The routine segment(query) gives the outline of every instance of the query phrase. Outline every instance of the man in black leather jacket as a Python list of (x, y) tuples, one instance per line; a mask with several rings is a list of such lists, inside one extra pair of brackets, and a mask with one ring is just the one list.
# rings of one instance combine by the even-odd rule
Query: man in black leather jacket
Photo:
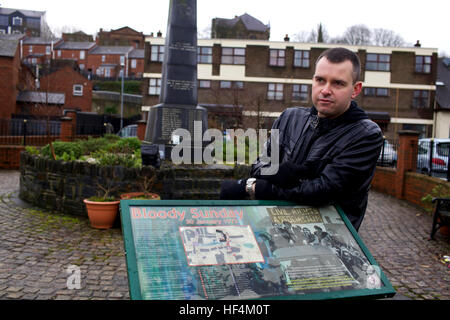
[[(280, 163), (278, 173), (271, 175), (264, 174), (263, 168), (272, 166), (260, 157), (252, 167), (250, 179), (237, 181), (226, 181), (222, 182), (221, 199), (225, 200), (250, 198), (261, 200), (286, 200), (305, 205), (321, 206), (331, 204), (340, 205), (357, 231), (362, 222), (367, 207), (368, 193), (382, 145), (382, 134), (380, 129), (353, 100), (359, 95), (362, 89), (362, 84), (359, 80), (361, 68), (359, 58), (355, 53), (343, 48), (334, 48), (326, 51), (318, 58), (312, 88), (312, 99), (314, 104), (313, 108), (293, 108), (285, 110), (274, 124), (272, 130), (279, 129), (279, 147)], [(266, 153), (270, 156), (272, 146), (268, 144)]]

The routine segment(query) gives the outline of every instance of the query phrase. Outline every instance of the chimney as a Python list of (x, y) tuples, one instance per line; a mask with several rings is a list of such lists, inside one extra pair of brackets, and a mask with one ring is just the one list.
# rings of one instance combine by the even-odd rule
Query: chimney
[(421, 45), (419, 40), (417, 40), (417, 43), (413, 46), (418, 47), (419, 47), (420, 49)]
[(163, 32), (159, 31), (158, 30), (157, 37), (162, 37), (162, 33)]
[(287, 33), (284, 39), (285, 42), (289, 42), (290, 40), (289, 36), (288, 35)]

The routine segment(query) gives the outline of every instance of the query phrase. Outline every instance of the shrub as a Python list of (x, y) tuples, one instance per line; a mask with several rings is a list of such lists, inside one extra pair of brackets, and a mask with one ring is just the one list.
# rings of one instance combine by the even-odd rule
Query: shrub
[[(54, 151), (57, 158), (58, 159), (62, 159), (64, 156), (65, 158), (69, 157), (74, 160), (78, 159), (82, 154), (82, 149), (79, 143), (70, 142), (55, 141), (53, 144)], [(41, 154), (48, 157), (53, 157), (52, 154), (51, 150), (50, 145), (46, 145), (41, 151)], [(65, 156), (63, 155), (66, 154)]]
[(139, 167), (142, 165), (142, 161), (140, 157), (138, 157), (134, 154), (110, 153), (103, 151), (99, 151), (92, 155), (98, 162), (99, 166), (123, 166), (129, 168)]
[(25, 151), (26, 149), (26, 152), (32, 155), (39, 155), (40, 153), (38, 149), (36, 147), (32, 146), (26, 146)]
[(118, 141), (114, 144), (109, 146), (110, 147), (106, 149), (113, 153), (133, 153), (137, 150), (140, 150), (141, 146), (141, 141), (137, 138), (123, 138)]
[(80, 146), (82, 150), (82, 155), (88, 155), (97, 151), (101, 150), (105, 150), (109, 148), (114, 143), (111, 139), (101, 138), (95, 138), (89, 137), (88, 140), (78, 140), (77, 142)]

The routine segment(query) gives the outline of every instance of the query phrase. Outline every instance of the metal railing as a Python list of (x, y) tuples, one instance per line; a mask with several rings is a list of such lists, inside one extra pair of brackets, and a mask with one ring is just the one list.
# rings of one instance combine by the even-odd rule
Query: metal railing
[(383, 144), (381, 152), (377, 162), (377, 166), (396, 168), (397, 166), (398, 154), (397, 156), (398, 144), (398, 140), (388, 139), (384, 138), (383, 140)]
[(43, 146), (49, 143), (56, 140), (60, 137), (61, 125), (60, 121), (33, 120), (29, 119), (0, 119), (0, 145), (18, 145), (25, 146), (29, 145), (36, 146)]
[(428, 139), (424, 140), (419, 140), (418, 148), (417, 163), (417, 171), (421, 173), (440, 178), (444, 178), (450, 181), (450, 163), (449, 159), (450, 147), (450, 140), (448, 139), (443, 140), (437, 139)]

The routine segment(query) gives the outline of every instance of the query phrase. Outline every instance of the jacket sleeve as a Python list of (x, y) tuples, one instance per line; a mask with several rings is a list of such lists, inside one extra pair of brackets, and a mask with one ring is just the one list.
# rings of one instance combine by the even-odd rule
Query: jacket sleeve
[(275, 199), (299, 202), (306, 205), (326, 205), (338, 200), (340, 194), (355, 192), (362, 189), (368, 190), (371, 182), (382, 145), (382, 135), (378, 129), (375, 133), (372, 129), (372, 133), (361, 138), (355, 137), (354, 141), (350, 143), (328, 164), (317, 178), (309, 180), (302, 180), (299, 185), (291, 189), (284, 189), (271, 185), (269, 186), (266, 181), (258, 181), (256, 187), (256, 199)]
[[(266, 167), (270, 167), (271, 165), (270, 161), (272, 148), (270, 136), (266, 143), (265, 150), (265, 155), (267, 156), (267, 160), (264, 160), (264, 156), (263, 158), (261, 154), (257, 159), (256, 162), (252, 165), (250, 173), (250, 176), (254, 178), (259, 178), (261, 175), (261, 169)], [(279, 130), (281, 126), (281, 123), (285, 121), (284, 118), (285, 113), (286, 115), (286, 111), (282, 113), (282, 114), (274, 123), (271, 130)], [(282, 141), (282, 136), (281, 138), (282, 131), (280, 131), (280, 141)], [(280, 152), (280, 159), (282, 159), (282, 155)], [(278, 147), (281, 153), (282, 149)]]

